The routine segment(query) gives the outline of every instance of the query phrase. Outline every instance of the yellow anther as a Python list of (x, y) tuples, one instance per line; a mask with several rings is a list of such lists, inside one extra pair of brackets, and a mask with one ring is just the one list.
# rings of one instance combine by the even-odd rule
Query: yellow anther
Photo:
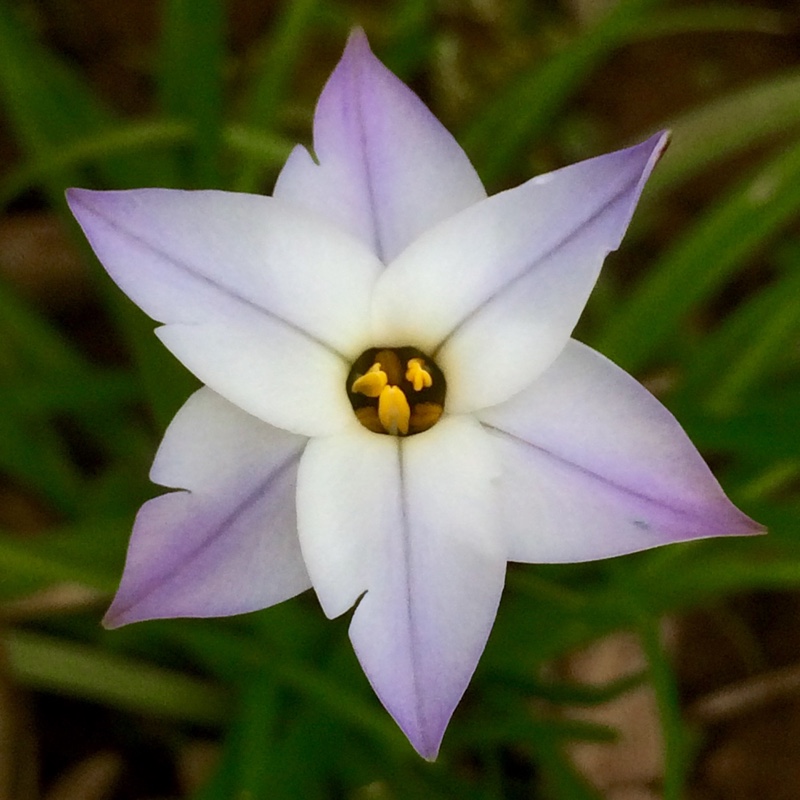
[(408, 361), (405, 377), (413, 386), (414, 390), (418, 392), (424, 388), (428, 388), (432, 386), (432, 378), (430, 372), (426, 369), (423, 359), (419, 358), (413, 358)]
[(402, 390), (395, 386), (387, 386), (380, 392), (378, 407), (378, 416), (381, 424), (386, 432), (395, 435), (400, 434), (404, 435), (408, 433), (409, 423), (411, 414), (409, 404)]
[(381, 368), (381, 363), (375, 362), (366, 373), (355, 380), (351, 388), (352, 393), (359, 393), (372, 398), (379, 397), (387, 385), (388, 381), (387, 375)]

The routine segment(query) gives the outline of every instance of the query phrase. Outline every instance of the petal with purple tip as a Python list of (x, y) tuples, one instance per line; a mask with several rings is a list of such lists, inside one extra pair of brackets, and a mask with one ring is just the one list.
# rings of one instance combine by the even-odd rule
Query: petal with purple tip
[(547, 174), (471, 207), (422, 236), (390, 265), (376, 283), (373, 310), (373, 338), (388, 344), (412, 344), (433, 356), (448, 378), (448, 411), (462, 413), (500, 403), (525, 387), (553, 361), (564, 346), (581, 313), (607, 253), (619, 246), (645, 181), (666, 143), (666, 135), (658, 135), (635, 147), (605, 155)]
[(684, 540), (729, 534), (738, 535), (760, 533), (763, 529), (733, 506), (674, 417), (634, 379), (593, 350), (571, 339), (561, 355), (534, 384), (507, 402), (477, 414), (494, 438), (503, 463), (501, 490), (504, 529), (509, 539), (509, 560), (531, 562), (576, 562), (608, 557)]
[(310, 588), (296, 533), (295, 492), (297, 466), (307, 440), (272, 427), (248, 415), (205, 387), (194, 394), (178, 413), (168, 429), (153, 466), (151, 478), (162, 485), (187, 489), (155, 498), (144, 505), (137, 516), (121, 585), (104, 621), (109, 628), (144, 619), (223, 616), (258, 610), (278, 603)]
[(248, 412), (272, 424), (307, 435), (333, 432), (351, 420), (353, 414), (342, 388), (350, 362), (368, 344), (364, 339), (372, 285), (381, 268), (377, 260), (362, 244), (325, 221), (272, 198), (213, 191), (186, 192), (153, 189), (121, 192), (69, 191), (69, 203), (101, 261), (119, 286), (152, 317), (167, 324), (158, 334), (182, 362), (210, 387)]
[(352, 619), (350, 634), (356, 653), (376, 693), (416, 748), (426, 758), (435, 758), (446, 726), (473, 673), (493, 623), (504, 582), (505, 560), (497, 519), (494, 483), (498, 467), (490, 441), (474, 420), (467, 417), (447, 417), (426, 433), (404, 439), (357, 433), (349, 444), (345, 434), (312, 441), (303, 457), (298, 478), (298, 522), (302, 548), (313, 583), (327, 614), (339, 614), (363, 594)]
[(295, 148), (277, 181), (274, 196), (312, 210), (361, 239), (387, 264), (424, 230), (487, 196), (477, 174), (457, 142), (410, 89), (373, 56), (363, 31), (355, 30), (351, 36), (343, 56), (324, 89), (317, 106), (314, 124), (314, 147), (318, 165), (303, 146)]

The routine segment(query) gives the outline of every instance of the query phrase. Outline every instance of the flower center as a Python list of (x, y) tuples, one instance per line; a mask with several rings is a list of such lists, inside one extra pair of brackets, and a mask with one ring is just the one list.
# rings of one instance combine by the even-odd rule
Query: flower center
[(362, 353), (354, 363), (347, 378), (348, 396), (356, 416), (363, 426), (376, 433), (396, 435), (411, 435), (428, 430), (438, 421), (443, 412), (446, 384), (444, 376), (432, 359), (413, 347), (372, 348)]

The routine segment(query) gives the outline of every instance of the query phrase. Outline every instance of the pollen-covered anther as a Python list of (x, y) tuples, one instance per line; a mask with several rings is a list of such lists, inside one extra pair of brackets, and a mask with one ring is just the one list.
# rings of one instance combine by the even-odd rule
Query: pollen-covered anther
[(366, 350), (353, 362), (345, 383), (349, 399), (356, 417), (363, 426), (374, 433), (401, 436), (415, 435), (429, 430), (443, 416), (446, 390), (446, 378), (431, 357), (412, 346), (407, 345), (396, 347), (377, 347)]
[(361, 376), (354, 381), (351, 388), (352, 392), (361, 394), (373, 398), (380, 397), (382, 393), (387, 386), (388, 380), (387, 374), (382, 369), (380, 363), (376, 362), (370, 368), (367, 373)]
[(406, 379), (411, 383), (415, 391), (418, 392), (425, 388), (431, 388), (433, 381), (432, 376), (426, 368), (424, 360), (420, 358), (413, 358), (408, 361), (405, 375)]
[(393, 435), (404, 435), (408, 433), (411, 410), (407, 399), (403, 391), (398, 386), (387, 386), (380, 392), (378, 407), (378, 417), (385, 431)]

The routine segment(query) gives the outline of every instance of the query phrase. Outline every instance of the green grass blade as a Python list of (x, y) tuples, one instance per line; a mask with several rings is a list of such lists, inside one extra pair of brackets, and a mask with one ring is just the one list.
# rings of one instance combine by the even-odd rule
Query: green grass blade
[(159, 86), (162, 108), (167, 117), (187, 123), (193, 131), (193, 147), (184, 152), (185, 160), (181, 183), (188, 187), (217, 187), (220, 182), (220, 168), (219, 159), (223, 120), (223, 72), (225, 53), (225, 3), (221, 0), (166, 0), (163, 10), (162, 47)]
[(800, 211), (800, 144), (795, 144), (742, 183), (720, 204), (714, 208), (655, 263), (627, 300), (623, 301), (596, 344), (600, 350), (629, 370), (640, 370), (669, 340), (689, 312), (725, 283), (746, 262), (748, 257)]
[(78, 583), (111, 595), (117, 588), (124, 555), (125, 544), (129, 535), (133, 515), (128, 518), (85, 520), (73, 526), (55, 530), (32, 539), (19, 537), (0, 530), (0, 563), (5, 571), (21, 576), (30, 581), (45, 584), (61, 582)]
[(431, 53), (435, 51), (437, 35), (436, 16), (437, 10), (435, 5), (426, 0), (398, 0), (393, 5), (390, 23), (390, 39), (380, 53), (381, 60), (396, 74), (405, 81), (426, 64)]
[(714, 164), (761, 143), (800, 129), (800, 71), (795, 69), (777, 76), (773, 76), (704, 104), (673, 120), (665, 122), (663, 127), (671, 129), (673, 134), (669, 150), (649, 180), (646, 201), (651, 203), (660, 193), (688, 179)]
[(658, 620), (643, 620), (639, 627), (641, 643), (649, 665), (650, 683), (654, 690), (658, 707), (664, 751), (664, 779), (662, 791), (664, 800), (682, 800), (686, 774), (686, 763), (687, 745), (680, 710), (680, 703), (675, 676), (663, 648)]
[(13, 348), (15, 357), (24, 359), (44, 372), (83, 373), (89, 370), (89, 365), (80, 352), (69, 344), (60, 333), (15, 294), (9, 286), (0, 280), (0, 332), (2, 336), (2, 344), (0, 352), (7, 347)]
[(122, 710), (206, 726), (218, 726), (229, 717), (229, 699), (221, 689), (214, 685), (173, 671), (109, 654), (100, 649), (30, 632), (13, 630), (2, 634), (2, 642), (13, 675), (20, 684), (32, 689), (66, 694), (102, 703)]
[(148, 151), (173, 147), (177, 144), (185, 143), (190, 139), (191, 131), (186, 124), (167, 120), (147, 120), (128, 123), (121, 123), (97, 133), (93, 132), (45, 154), (36, 156), (7, 176), (0, 184), (0, 208), (6, 206), (19, 195), (37, 185), (44, 184), (55, 176), (66, 174), (74, 174), (90, 165), (100, 169), (111, 157), (140, 150)]
[(282, 685), (295, 691), (313, 705), (321, 707), (345, 724), (365, 732), (382, 743), (388, 750), (404, 752), (405, 748), (402, 736), (388, 717), (376, 706), (325, 673), (283, 651), (279, 659), (265, 649), (263, 643), (256, 647), (253, 642), (217, 630), (213, 631), (197, 627), (181, 627), (172, 634), (196, 655), (210, 670), (224, 676), (233, 669), (239, 673), (263, 670)]
[[(285, 2), (273, 33), (261, 56), (259, 69), (251, 85), (241, 118), (244, 128), (268, 131), (275, 127), (279, 111), (285, 99), (291, 78), (303, 53), (305, 40), (318, 8), (319, 0), (292, 0)], [(253, 192), (259, 188), (263, 172), (263, 159), (250, 158), (246, 160), (234, 184), (236, 191)]]
[(83, 480), (62, 441), (50, 425), (27, 419), (7, 397), (0, 400), (0, 470), (24, 486), (33, 490), (52, 503), (58, 512), (71, 516), (79, 511)]
[[(226, 127), (223, 134), (223, 140), (226, 148), (250, 165), (253, 171), (253, 180), (257, 182), (256, 177), (269, 170), (277, 171), (286, 160), (294, 144), (288, 139), (273, 133), (252, 128), (234, 123)], [(244, 191), (247, 180), (240, 176), (240, 191)]]
[(522, 75), (485, 107), (460, 134), (458, 138), (475, 163), (485, 182), (491, 184), (499, 180), (525, 152), (545, 133), (557, 114), (590, 73), (607, 55), (628, 38), (641, 19), (658, 0), (621, 0), (596, 24), (543, 64), (538, 64)]
[(643, 40), (685, 34), (710, 33), (735, 33), (740, 32), (779, 35), (786, 35), (790, 33), (790, 20), (777, 12), (764, 8), (716, 3), (710, 3), (696, 7), (672, 8), (654, 13), (635, 27), (632, 38)]
[[(47, 161), (58, 158), (58, 150), (68, 144), (111, 128), (116, 124), (114, 117), (70, 69), (37, 41), (6, 4), (0, 4), (0, 98), (16, 136), (29, 159)], [(100, 165), (100, 172), (110, 185), (122, 187), (134, 185), (137, 178), (147, 185), (155, 185), (164, 171), (164, 164), (160, 159), (134, 157), (120, 154), (105, 158)], [(45, 187), (54, 206), (61, 205), (64, 186), (80, 184), (78, 173), (70, 170), (50, 174)]]
[(732, 413), (746, 401), (749, 394), (757, 392), (779, 368), (791, 369), (793, 360), (793, 345), (800, 331), (800, 303), (796, 302), (800, 294), (800, 248), (794, 247), (786, 268), (776, 281), (762, 290), (733, 314), (698, 346), (687, 364), (679, 395), (690, 399), (705, 396), (708, 407), (714, 412), (725, 415)]

